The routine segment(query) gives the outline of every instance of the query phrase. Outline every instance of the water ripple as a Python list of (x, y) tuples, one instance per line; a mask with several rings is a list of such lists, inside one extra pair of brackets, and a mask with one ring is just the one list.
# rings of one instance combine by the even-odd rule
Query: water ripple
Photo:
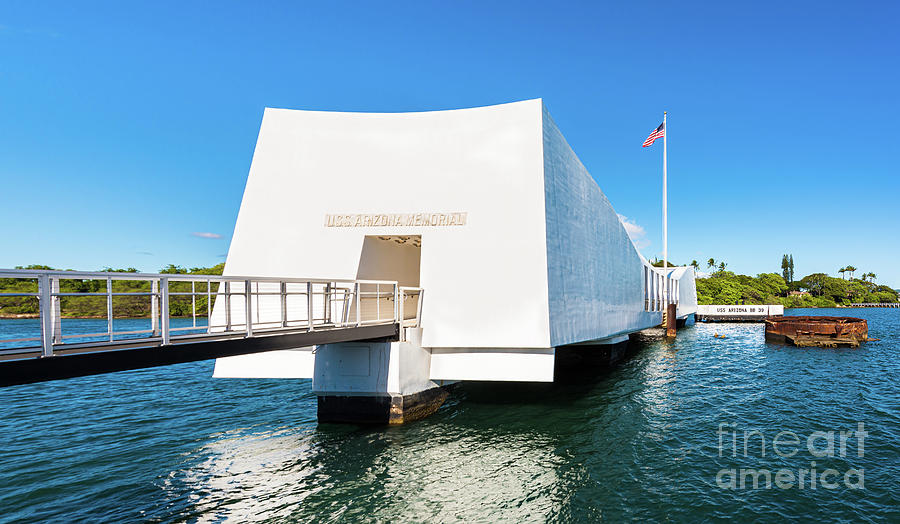
[[(853, 313), (869, 319), (872, 336), (882, 338), (857, 350), (816, 350), (766, 344), (760, 325), (699, 325), (683, 330), (674, 343), (659, 342), (636, 347), (633, 356), (613, 370), (597, 370), (595, 378), (558, 384), (464, 384), (432, 418), (400, 427), (364, 427), (316, 424), (315, 399), (306, 380), (212, 380), (211, 361), (77, 379), (0, 390), (0, 521), (118, 521), (279, 522), (290, 521), (563, 521), (634, 520), (691, 522), (738, 518), (768, 520), (820, 519), (871, 522), (900, 520), (896, 480), (900, 474), (900, 365), (895, 353), (900, 346), (900, 310), (862, 310)], [(718, 487), (715, 475), (724, 468), (808, 469), (814, 460), (819, 471), (865, 469), (865, 489), (730, 489)], [(760, 430), (770, 441), (779, 431), (790, 430), (804, 438), (815, 431), (854, 430), (861, 421), (869, 433), (861, 458), (852, 445), (845, 456), (815, 458), (803, 447), (793, 458), (759, 453), (760, 440), (751, 440), (747, 458), (743, 454), (743, 430)], [(737, 456), (732, 456), (731, 435), (724, 435), (721, 457), (718, 430), (723, 422), (735, 425)]]

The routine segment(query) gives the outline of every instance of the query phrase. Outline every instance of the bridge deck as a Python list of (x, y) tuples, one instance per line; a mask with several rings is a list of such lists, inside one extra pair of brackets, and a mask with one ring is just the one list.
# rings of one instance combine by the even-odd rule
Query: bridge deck
[(399, 324), (392, 323), (357, 327), (324, 329), (315, 331), (300, 331), (292, 333), (279, 332), (259, 335), (249, 338), (232, 335), (225, 335), (199, 341), (177, 341), (165, 347), (143, 341), (66, 348), (55, 352), (54, 356), (31, 358), (6, 359), (0, 363), (0, 387), (174, 364), (269, 351), (290, 349), (321, 344), (364, 340), (395, 339), (399, 336)]
[[(60, 272), (54, 271), (0, 270), (0, 277), (8, 287), (24, 291), (0, 294), (0, 307), (37, 308), (37, 319), (20, 321), (15, 338), (0, 332), (0, 386), (28, 383), (217, 358), (222, 357), (348, 341), (402, 338), (405, 328), (418, 326), (422, 289), (399, 286), (397, 282), (364, 280), (324, 280), (206, 275)], [(105, 332), (80, 333), (63, 314), (74, 310), (73, 301), (86, 301), (88, 306), (106, 311)], [(127, 313), (141, 312), (147, 317), (124, 319), (116, 315), (116, 308)], [(184, 319), (175, 319), (171, 313), (178, 312)], [(148, 329), (134, 329), (136, 322)], [(131, 329), (122, 329), (123, 323), (131, 325)], [(173, 326), (173, 319), (185, 325)], [(93, 326), (104, 321), (94, 318)]]

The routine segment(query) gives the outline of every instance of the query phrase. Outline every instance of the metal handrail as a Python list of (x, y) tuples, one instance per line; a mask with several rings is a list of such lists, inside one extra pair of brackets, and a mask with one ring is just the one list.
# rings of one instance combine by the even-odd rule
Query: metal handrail
[[(20, 353), (24, 349), (40, 350), (42, 358), (53, 356), (56, 350), (72, 346), (71, 339), (102, 338), (106, 344), (119, 341), (137, 342), (146, 341), (165, 347), (178, 340), (227, 335), (254, 336), (254, 332), (270, 334), (279, 330), (287, 331), (327, 329), (389, 323), (418, 326), (421, 313), (421, 299), (413, 319), (406, 318), (404, 309), (398, 302), (414, 295), (421, 297), (421, 288), (401, 288), (397, 281), (336, 279), (308, 279), (288, 277), (255, 277), (224, 275), (201, 275), (0, 269), (0, 278), (37, 281), (38, 292), (0, 293), (0, 297), (37, 297), (41, 337), (22, 337), (14, 339), (0, 339), (0, 354)], [(63, 334), (61, 301), (74, 297), (106, 298), (107, 332)], [(114, 330), (114, 297), (142, 297), (150, 302), (150, 329)], [(105, 281), (106, 291), (74, 292), (60, 290), (60, 281)], [(190, 309), (190, 326), (172, 326), (170, 306), (176, 302)], [(135, 291), (113, 291), (113, 281), (145, 282)], [(190, 283), (190, 291), (171, 287), (172, 283)], [(40, 342), (40, 345), (3, 347), (24, 342)], [(198, 312), (208, 319), (205, 325), (197, 325)], [(206, 297), (206, 305), (198, 305), (198, 297)], [(76, 345), (91, 344), (75, 340)]]
[(64, 280), (96, 280), (110, 278), (114, 280), (149, 280), (163, 277), (179, 281), (192, 281), (223, 280), (240, 281), (249, 280), (256, 282), (321, 283), (320, 284), (339, 282), (344, 283), (380, 284), (397, 284), (397, 281), (379, 280), (349, 279), (315, 279), (284, 277), (221, 275), (209, 275), (174, 273), (89, 272), (81, 271), (51, 270), (0, 269), (0, 278), (38, 278), (42, 275), (57, 276)]
[[(420, 324), (424, 290), (419, 287), (400, 286), (398, 290), (398, 296), (395, 302), (396, 306), (395, 315), (399, 319), (400, 329), (400, 341), (406, 341), (406, 333), (405, 328), (418, 328)], [(414, 294), (416, 298), (416, 302), (413, 316), (409, 319), (406, 314), (406, 306), (408, 298)]]

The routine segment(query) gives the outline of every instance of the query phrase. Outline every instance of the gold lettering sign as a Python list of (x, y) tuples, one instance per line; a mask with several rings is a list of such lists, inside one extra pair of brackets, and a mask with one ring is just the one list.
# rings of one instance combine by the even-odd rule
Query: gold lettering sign
[(325, 214), (325, 227), (378, 227), (429, 226), (439, 227), (454, 226), (466, 226), (467, 212), (451, 212), (449, 213), (420, 213), (360, 214)]

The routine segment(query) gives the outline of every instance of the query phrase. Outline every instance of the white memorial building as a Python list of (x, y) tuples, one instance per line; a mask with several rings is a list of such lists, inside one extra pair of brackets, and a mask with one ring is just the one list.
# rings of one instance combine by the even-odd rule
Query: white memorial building
[(626, 342), (628, 334), (660, 324), (666, 287), (682, 319), (696, 312), (693, 270), (671, 269), (669, 281), (636, 251), (610, 202), (567, 143), (540, 99), (479, 108), (415, 113), (353, 113), (266, 109), (225, 267), (225, 274), (390, 281), (422, 291), (404, 306), (413, 309), (418, 326), (403, 328), (402, 341), (353, 342), (218, 359), (214, 375), (218, 377), (312, 378), (312, 390), (319, 396), (320, 420), (408, 420), (431, 413), (446, 396), (443, 386), (458, 381), (553, 381), (556, 354), (576, 345), (602, 346)]

